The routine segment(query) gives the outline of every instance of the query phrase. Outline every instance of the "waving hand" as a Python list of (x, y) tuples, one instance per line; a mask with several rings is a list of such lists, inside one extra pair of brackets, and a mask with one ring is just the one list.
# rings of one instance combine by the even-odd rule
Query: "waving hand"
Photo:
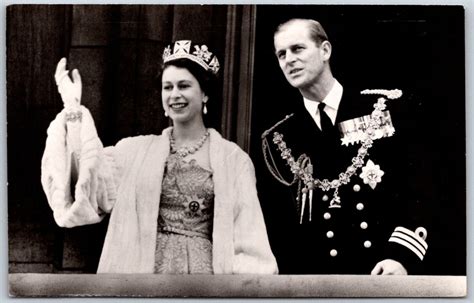
[(55, 74), (55, 80), (65, 108), (70, 109), (78, 108), (80, 104), (81, 100), (82, 90), (82, 84), (80, 75), (78, 70), (74, 69), (72, 72), (72, 80), (69, 76), (69, 70), (66, 69), (67, 59), (63, 58), (58, 62)]

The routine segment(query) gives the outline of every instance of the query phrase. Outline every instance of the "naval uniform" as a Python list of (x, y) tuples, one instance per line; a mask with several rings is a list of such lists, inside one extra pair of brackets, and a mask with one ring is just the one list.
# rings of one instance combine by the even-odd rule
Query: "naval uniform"
[[(427, 234), (421, 219), (421, 202), (416, 195), (416, 184), (409, 183), (411, 163), (405, 157), (410, 151), (410, 145), (403, 142), (397, 123), (402, 123), (397, 112), (392, 110), (402, 100), (390, 100), (385, 103), (391, 113), (395, 132), (394, 136), (375, 139), (365, 159), (364, 166), (370, 160), (384, 172), (380, 183), (373, 189), (360, 177), (361, 168), (352, 176), (349, 183), (339, 186), (340, 208), (330, 208), (329, 204), (333, 196), (334, 190), (324, 191), (318, 188), (313, 191), (312, 206), (310, 213), (308, 200), (302, 213), (301, 194), (298, 188), (298, 182), (289, 187), (280, 183), (261, 165), (257, 166), (259, 178), (257, 184), (272, 248), (282, 274), (370, 274), (376, 263), (385, 259), (393, 259), (399, 261), (407, 270), (409, 275), (419, 273), (428, 246), (425, 238)], [(360, 144), (342, 145), (340, 131), (338, 127), (340, 122), (371, 114), (379, 95), (361, 95), (360, 90), (354, 91), (344, 89), (337, 113), (335, 126), (322, 132), (304, 106), (302, 100), (295, 100), (293, 115), (282, 122), (266, 135), (270, 154), (265, 155), (269, 164), (274, 166), (285, 180), (292, 180), (293, 176), (287, 163), (281, 156), (276, 144), (272, 141), (274, 132), (280, 133), (295, 160), (302, 154), (306, 154), (312, 162), (314, 179), (338, 179), (338, 175), (346, 169), (357, 154)]]

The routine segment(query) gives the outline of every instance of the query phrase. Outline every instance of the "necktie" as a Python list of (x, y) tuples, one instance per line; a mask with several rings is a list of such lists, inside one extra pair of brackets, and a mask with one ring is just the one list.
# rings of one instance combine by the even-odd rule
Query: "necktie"
[(332, 122), (329, 117), (324, 110), (326, 104), (321, 102), (322, 103), (319, 103), (318, 107), (320, 115), (320, 121), (321, 129), (323, 132), (328, 130), (332, 128), (333, 126)]

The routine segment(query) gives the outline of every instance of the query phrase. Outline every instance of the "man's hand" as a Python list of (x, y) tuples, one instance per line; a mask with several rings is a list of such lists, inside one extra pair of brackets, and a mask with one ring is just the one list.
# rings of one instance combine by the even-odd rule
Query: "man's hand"
[(371, 275), (407, 275), (407, 271), (402, 264), (394, 260), (390, 259), (386, 259), (382, 261), (377, 263), (373, 270), (371, 271)]
[(77, 69), (74, 69), (72, 73), (72, 82), (69, 76), (69, 70), (66, 69), (66, 65), (67, 61), (66, 58), (63, 58), (58, 62), (55, 74), (55, 80), (65, 108), (72, 109), (77, 109), (80, 105), (82, 90), (82, 85), (81, 78)]

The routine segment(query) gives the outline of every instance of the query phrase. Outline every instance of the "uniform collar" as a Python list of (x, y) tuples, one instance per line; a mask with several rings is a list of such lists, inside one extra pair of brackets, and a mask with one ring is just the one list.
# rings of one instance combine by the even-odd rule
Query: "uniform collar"
[(331, 89), (324, 99), (321, 101), (316, 101), (308, 99), (303, 97), (305, 109), (310, 113), (312, 117), (318, 112), (318, 105), (322, 102), (326, 104), (325, 110), (328, 115), (334, 124), (339, 106), (341, 101), (343, 92), (343, 88), (341, 84), (335, 79), (335, 80)]

